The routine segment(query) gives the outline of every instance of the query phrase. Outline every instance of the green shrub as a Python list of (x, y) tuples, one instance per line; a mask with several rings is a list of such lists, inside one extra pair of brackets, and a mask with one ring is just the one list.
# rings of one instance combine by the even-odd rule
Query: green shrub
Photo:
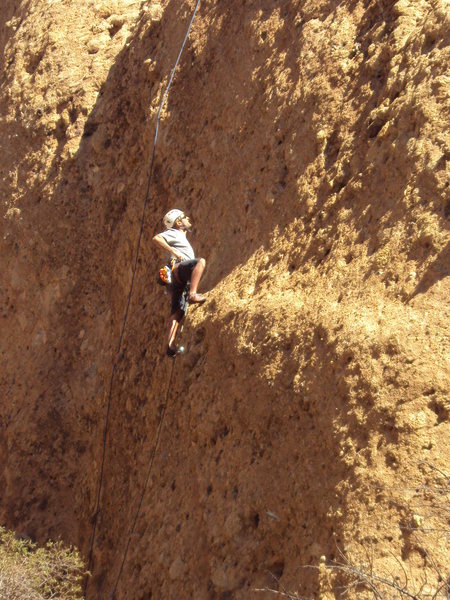
[(67, 548), (60, 542), (48, 542), (42, 549), (29, 540), (18, 539), (15, 534), (0, 527), (0, 600), (39, 600), (57, 598), (61, 600), (78, 600), (82, 598), (82, 581), (86, 574), (83, 562), (77, 550), (73, 548)]

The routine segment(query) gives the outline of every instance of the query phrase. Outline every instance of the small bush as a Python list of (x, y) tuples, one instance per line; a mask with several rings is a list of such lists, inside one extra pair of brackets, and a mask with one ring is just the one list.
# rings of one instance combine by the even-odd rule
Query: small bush
[(86, 574), (83, 562), (77, 550), (73, 548), (67, 548), (60, 542), (48, 542), (45, 547), (41, 548), (29, 540), (18, 539), (15, 534), (0, 527), (0, 600), (42, 600), (47, 599), (72, 600), (78, 600), (82, 598), (82, 581)]

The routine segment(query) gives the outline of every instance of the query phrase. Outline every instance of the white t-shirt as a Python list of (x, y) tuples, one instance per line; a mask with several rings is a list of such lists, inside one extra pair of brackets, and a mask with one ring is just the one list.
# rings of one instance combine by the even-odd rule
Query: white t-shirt
[(195, 254), (193, 249), (186, 237), (186, 233), (175, 228), (171, 228), (166, 230), (160, 234), (170, 246), (176, 250), (182, 256), (184, 260), (190, 260), (195, 258)]

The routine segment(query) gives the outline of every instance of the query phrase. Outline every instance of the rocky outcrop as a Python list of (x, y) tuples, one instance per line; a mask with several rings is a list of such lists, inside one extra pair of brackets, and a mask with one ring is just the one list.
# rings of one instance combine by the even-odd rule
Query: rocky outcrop
[[(346, 577), (324, 565), (342, 555), (361, 564), (370, 559), (374, 571), (392, 578), (407, 571), (409, 584), (418, 588), (425, 577), (430, 591), (440, 586), (433, 563), (443, 574), (449, 558), (442, 537), (428, 531), (447, 529), (438, 492), (442, 473), (448, 473), (449, 444), (446, 340), (448, 332), (448, 73), (448, 16), (445, 3), (362, 1), (249, 2), (204, 0), (200, 8), (163, 115), (137, 273), (126, 331), (114, 379), (103, 486), (89, 597), (107, 597), (114, 584), (142, 491), (172, 368), (163, 353), (168, 302), (154, 282), (161, 258), (150, 242), (166, 209), (179, 205), (196, 223), (192, 244), (207, 261), (208, 303), (189, 311), (183, 336), (188, 352), (176, 360), (162, 436), (117, 593), (119, 598), (264, 598), (255, 588), (278, 586), (314, 597), (335, 598)], [(3, 408), (0, 424), (0, 522), (40, 541), (60, 536), (88, 553), (96, 498), (110, 380), (123, 320), (149, 172), (156, 113), (194, 6), (193, 2), (142, 3), (131, 0), (67, 3), (6, 0), (0, 18), (2, 135), (1, 338)]]

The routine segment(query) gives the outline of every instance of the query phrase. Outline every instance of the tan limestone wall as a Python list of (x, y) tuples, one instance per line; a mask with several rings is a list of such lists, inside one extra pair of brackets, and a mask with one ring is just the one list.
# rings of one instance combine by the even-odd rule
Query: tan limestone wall
[[(402, 576), (401, 564), (414, 587), (425, 577), (431, 591), (437, 586), (432, 560), (443, 573), (449, 557), (444, 535), (412, 531), (418, 526), (443, 532), (447, 526), (436, 494), (440, 470), (448, 473), (448, 171), (448, 12), (444, 2), (324, 1), (254, 2), (203, 1), (163, 116), (139, 266), (123, 349), (113, 389), (102, 501), (89, 597), (106, 597), (114, 586), (128, 532), (137, 507), (164, 402), (171, 365), (163, 355), (168, 302), (153, 280), (162, 258), (150, 244), (166, 209), (177, 205), (193, 216), (193, 246), (208, 261), (203, 290), (209, 291), (207, 305), (189, 310), (183, 338), (189, 352), (177, 360), (162, 439), (118, 591), (118, 598), (264, 598), (253, 589), (277, 585), (267, 572), (274, 573), (284, 588), (314, 597), (339, 598), (340, 577), (325, 573), (321, 560), (337, 558), (340, 550), (357, 561), (371, 560), (377, 573)], [(7, 2), (2, 12), (0, 48), (4, 48), (1, 87), (2, 192), (1, 383), (5, 409), (1, 420), (1, 522), (39, 540), (60, 536), (88, 551), (96, 495), (109, 383), (121, 328), (147, 182), (156, 112), (194, 3), (86, 2)]]

